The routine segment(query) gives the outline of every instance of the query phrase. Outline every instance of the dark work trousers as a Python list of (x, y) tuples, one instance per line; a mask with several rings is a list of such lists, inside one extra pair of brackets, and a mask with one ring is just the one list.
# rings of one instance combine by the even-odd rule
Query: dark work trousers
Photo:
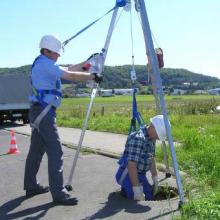
[[(29, 152), (26, 160), (24, 180), (24, 190), (34, 190), (37, 186), (38, 182), (36, 177), (39, 169), (42, 158), (45, 152), (46, 152), (48, 159), (48, 165), (49, 185), (50, 189), (53, 199), (60, 200), (58, 199), (63, 199), (67, 196), (67, 192), (63, 186), (63, 155), (62, 148), (55, 121), (55, 117), (53, 117), (48, 113), (42, 120), (39, 127), (39, 131), (36, 129), (32, 129), (31, 142)], [(40, 113), (44, 109), (39, 105), (32, 105), (29, 112), (29, 119), (32, 124), (36, 118)]]

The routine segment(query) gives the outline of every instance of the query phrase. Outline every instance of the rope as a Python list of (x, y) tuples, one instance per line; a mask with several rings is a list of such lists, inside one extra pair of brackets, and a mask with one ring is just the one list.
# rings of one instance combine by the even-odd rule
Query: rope
[(122, 9), (119, 15), (115, 24), (114, 29), (116, 27), (122, 14), (124, 10)]
[[(97, 22), (107, 15), (108, 14), (113, 11), (118, 7), (124, 7), (126, 4), (126, 0), (122, 0), (120, 1), (116, 1), (116, 5), (111, 9), (108, 11), (102, 16), (95, 20), (85, 27), (79, 31), (74, 35), (66, 40), (62, 43), (63, 47), (63, 48), (72, 40), (85, 31), (92, 26)], [(122, 14), (120, 14), (119, 19), (121, 15)], [(116, 23), (117, 25), (118, 20)]]
[(132, 111), (133, 115), (132, 116), (131, 123), (129, 131), (129, 135), (132, 132), (137, 130), (136, 123), (137, 122), (138, 122), (138, 126), (139, 128), (143, 128), (144, 126), (144, 121), (141, 115), (138, 111), (136, 97), (137, 89), (135, 88), (136, 74), (134, 60), (134, 45), (133, 28), (133, 23), (132, 12), (130, 9), (130, 27), (131, 45), (132, 63), (131, 77), (133, 90), (133, 96), (132, 107)]
[(130, 9), (130, 31), (131, 39), (132, 53), (132, 64), (134, 67), (134, 46), (133, 31), (133, 21), (132, 16), (132, 12)]
[(103, 18), (105, 16), (115, 9), (117, 7), (119, 7), (117, 5), (115, 6), (104, 14), (104, 15), (100, 17), (94, 21), (92, 22), (88, 25), (79, 31), (74, 35), (68, 39), (66, 40), (62, 43), (63, 47), (64, 47), (72, 40), (85, 31), (92, 26), (97, 22)]
[(131, 77), (133, 88), (134, 86), (134, 84), (136, 80), (136, 74), (134, 60), (134, 44), (133, 29), (133, 21), (132, 14), (132, 10), (130, 10), (130, 29), (131, 45), (131, 55), (132, 69), (130, 75), (131, 73)]

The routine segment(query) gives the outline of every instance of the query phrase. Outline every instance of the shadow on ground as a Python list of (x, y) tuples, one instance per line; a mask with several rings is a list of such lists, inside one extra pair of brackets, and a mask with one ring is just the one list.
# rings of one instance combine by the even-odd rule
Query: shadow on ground
[[(24, 210), (16, 212), (13, 212), (13, 210), (20, 206), (23, 201), (27, 199), (26, 198), (25, 196), (21, 196), (21, 197), (16, 198), (7, 202), (0, 207), (0, 219), (3, 220), (8, 220), (21, 218), (24, 220), (36, 220), (42, 218), (47, 212), (50, 208), (54, 207), (54, 205), (52, 202), (37, 206), (36, 207), (28, 208)], [(35, 215), (33, 214), (37, 213), (37, 215), (33, 216), (30, 215)]]
[(120, 196), (118, 192), (113, 192), (109, 194), (108, 199), (106, 203), (104, 203), (104, 207), (92, 215), (85, 218), (82, 220), (90, 220), (105, 219), (105, 218), (113, 216), (119, 212), (123, 211), (129, 213), (146, 213), (146, 212), (151, 210), (152, 209), (148, 206), (139, 204), (136, 202), (135, 201), (126, 199)]

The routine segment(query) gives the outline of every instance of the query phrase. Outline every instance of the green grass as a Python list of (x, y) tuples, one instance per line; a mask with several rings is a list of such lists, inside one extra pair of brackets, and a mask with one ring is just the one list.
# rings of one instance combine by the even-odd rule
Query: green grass
[[(175, 102), (182, 101), (192, 101), (216, 99), (217, 100), (220, 102), (220, 97), (216, 96), (204, 95), (184, 95), (180, 96), (165, 96), (165, 99), (168, 101), (177, 101)], [(132, 96), (126, 96), (120, 95), (122, 96), (104, 97), (96, 97), (94, 103), (112, 103), (126, 103), (131, 104), (132, 98)], [(76, 105), (84, 104), (89, 102), (90, 98), (86, 97), (88, 98), (68, 98), (63, 100), (62, 105), (63, 106), (71, 104), (78, 104)], [(154, 97), (151, 95), (137, 95), (137, 101), (138, 103), (143, 102), (154, 102)]]
[[(220, 114), (214, 111), (216, 106), (220, 104), (220, 97), (202, 96), (168, 96), (166, 98), (173, 139), (182, 145), (175, 148), (180, 169), (190, 175), (190, 181), (186, 181), (184, 185), (184, 190), (189, 201), (183, 206), (181, 219), (220, 219), (220, 144)], [(96, 97), (94, 105), (88, 125), (88, 129), (92, 130), (113, 132), (118, 133), (127, 134), (129, 129), (131, 114), (131, 105), (132, 97), (127, 96), (106, 97), (108, 98)], [(58, 111), (58, 126), (76, 127), (81, 128), (85, 116), (86, 108), (90, 98), (77, 98), (75, 99), (64, 99), (61, 107)], [(156, 114), (153, 96), (137, 96), (137, 100), (140, 112), (147, 123), (150, 117)], [(161, 162), (163, 158), (161, 148), (157, 148), (157, 160)]]

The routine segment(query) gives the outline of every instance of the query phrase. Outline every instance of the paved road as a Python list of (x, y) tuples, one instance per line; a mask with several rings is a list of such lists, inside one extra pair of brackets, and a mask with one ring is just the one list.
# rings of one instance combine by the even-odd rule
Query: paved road
[[(0, 220), (11, 219), (49, 219), (60, 220), (65, 219), (82, 220), (105, 219), (125, 220), (130, 219), (140, 220), (147, 219), (172, 219), (172, 216), (178, 214), (178, 212), (172, 212), (178, 208), (179, 198), (169, 200), (136, 202), (122, 198), (117, 192), (119, 188), (114, 179), (114, 175), (117, 168), (117, 160), (113, 158), (93, 154), (85, 155), (80, 154), (73, 182), (74, 190), (73, 195), (79, 199), (79, 205), (72, 207), (54, 206), (52, 202), (50, 193), (42, 195), (36, 196), (30, 199), (25, 199), (23, 189), (23, 176), (25, 160), (27, 154), (30, 141), (30, 136), (17, 134), (16, 135), (18, 147), (21, 153), (16, 155), (5, 155), (9, 147), (10, 136), (8, 131), (0, 130), (0, 161), (1, 173), (0, 196)], [(64, 175), (66, 181), (72, 165), (75, 150), (64, 147)], [(45, 156), (40, 169), (39, 176), (40, 182), (45, 185), (48, 185), (47, 166), (47, 158)], [(172, 178), (168, 180), (169, 185), (174, 185), (176, 181)], [(160, 178), (164, 177), (164, 173), (160, 173)], [(112, 139), (114, 144), (118, 140)]]

